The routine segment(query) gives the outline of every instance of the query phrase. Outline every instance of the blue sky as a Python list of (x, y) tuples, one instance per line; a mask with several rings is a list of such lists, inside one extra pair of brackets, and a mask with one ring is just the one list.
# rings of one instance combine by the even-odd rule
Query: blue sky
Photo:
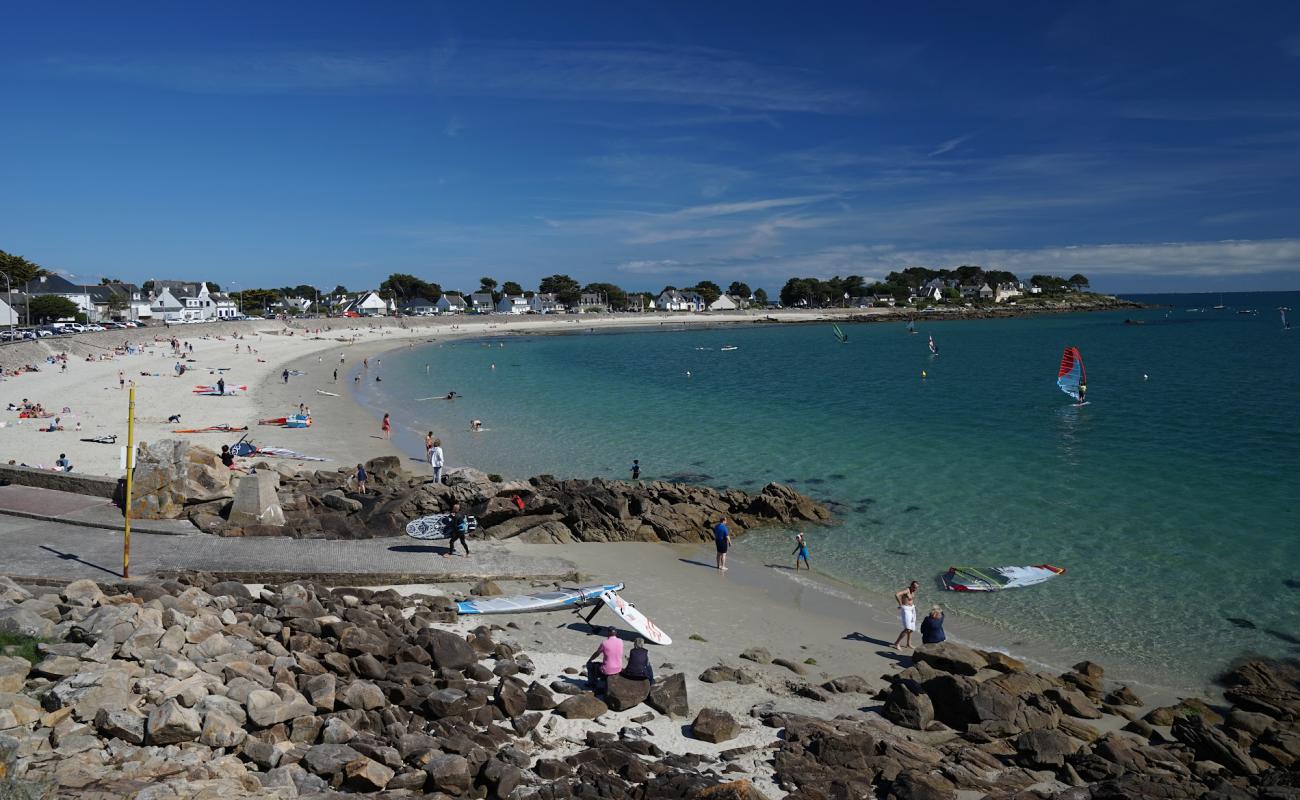
[(1110, 291), (1300, 289), (1300, 3), (1173, 3), (558, 3), (10, 3), (1, 62), (0, 248), (76, 276), (211, 279), (225, 286), (376, 284), (390, 272), (409, 272), (452, 288), (472, 288), (484, 274), (530, 286), (555, 271), (635, 289), (739, 280), (774, 291), (790, 276), (884, 275), (908, 265), (986, 264), (1028, 274), (1082, 272)]

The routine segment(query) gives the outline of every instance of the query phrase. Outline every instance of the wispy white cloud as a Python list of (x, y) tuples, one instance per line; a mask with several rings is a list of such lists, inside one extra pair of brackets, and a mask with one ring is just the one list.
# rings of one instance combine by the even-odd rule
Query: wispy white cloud
[(869, 104), (864, 90), (840, 86), (814, 71), (759, 63), (727, 50), (643, 43), (556, 42), (540, 43), (452, 42), (424, 51), (330, 51), (232, 50), (223, 52), (134, 54), (112, 58), (69, 55), (46, 58), (44, 69), (63, 75), (161, 86), (195, 92), (254, 93), (382, 91), (418, 91), (455, 96), (500, 97), (552, 100), (593, 100), (734, 109), (756, 112), (856, 113)]
[(972, 133), (968, 133), (961, 136), (949, 139), (943, 142), (933, 150), (928, 153), (928, 157), (932, 158), (955, 150), (975, 135)]
[(444, 128), (444, 133), (447, 137), (454, 138), (458, 137), (464, 129), (464, 123), (458, 115), (452, 115), (447, 122)]

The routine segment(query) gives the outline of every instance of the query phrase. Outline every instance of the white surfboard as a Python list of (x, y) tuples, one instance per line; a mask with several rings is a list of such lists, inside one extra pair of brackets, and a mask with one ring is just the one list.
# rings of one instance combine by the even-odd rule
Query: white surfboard
[(616, 591), (623, 588), (623, 583), (576, 587), (534, 594), (484, 598), (457, 602), (459, 614), (483, 614), (522, 613), (561, 610), (599, 602), (605, 592)]
[(661, 645), (669, 645), (673, 642), (670, 637), (660, 629), (645, 615), (613, 591), (606, 591), (601, 594), (601, 600), (625, 622), (649, 641)]

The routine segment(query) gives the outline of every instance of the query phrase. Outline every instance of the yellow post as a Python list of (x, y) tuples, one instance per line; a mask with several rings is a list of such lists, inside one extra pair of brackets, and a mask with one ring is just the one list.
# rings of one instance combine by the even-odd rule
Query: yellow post
[(128, 424), (126, 452), (126, 478), (124, 511), (123, 578), (129, 578), (129, 563), (132, 487), (134, 460), (133, 424), (134, 420), (135, 394), (135, 384), (133, 380), (129, 390), (128, 413)]

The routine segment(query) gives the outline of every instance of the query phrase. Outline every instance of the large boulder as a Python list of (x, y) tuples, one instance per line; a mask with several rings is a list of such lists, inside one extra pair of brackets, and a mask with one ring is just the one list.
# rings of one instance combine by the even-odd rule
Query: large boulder
[(646, 701), (652, 688), (651, 682), (647, 680), (637, 680), (625, 678), (620, 675), (609, 675), (607, 682), (607, 691), (604, 699), (610, 710), (617, 711), (629, 710)]
[(0, 656), (0, 694), (19, 693), (24, 687), (31, 665), (26, 659), (6, 656)]
[(192, 741), (198, 738), (202, 731), (201, 721), (197, 711), (182, 706), (174, 699), (169, 699), (149, 713), (147, 724), (147, 735), (151, 744), (162, 745)]
[(426, 645), (435, 667), (457, 670), (463, 670), (478, 660), (477, 654), (465, 639), (453, 633), (433, 628), (421, 629), (418, 639), (421, 643)]
[(929, 697), (922, 691), (914, 691), (907, 683), (900, 681), (890, 687), (883, 710), (884, 717), (900, 726), (916, 730), (924, 730), (934, 719), (934, 707)]
[(232, 498), (233, 494), (232, 471), (223, 465), (217, 452), (186, 440), (161, 440), (151, 444), (141, 443), (137, 449), (133, 473), (133, 489), (131, 503), (131, 516), (141, 519), (169, 519), (183, 516), (187, 505)]
[(927, 664), (937, 670), (959, 675), (974, 676), (987, 665), (987, 657), (972, 649), (949, 640), (935, 644), (923, 644), (913, 650), (913, 661)]
[(567, 698), (556, 707), (555, 713), (567, 719), (595, 719), (609, 710), (608, 706), (602, 701), (590, 694), (579, 694)]
[(7, 633), (36, 638), (53, 638), (54, 623), (34, 611), (20, 605), (8, 608), (0, 608), (0, 633)]
[(733, 716), (728, 712), (712, 708), (703, 708), (697, 715), (695, 719), (691, 724), (691, 733), (694, 738), (715, 744), (727, 741), (734, 738), (740, 732), (740, 726)]
[(682, 718), (689, 716), (689, 706), (685, 675), (681, 673), (675, 673), (655, 682), (650, 691), (647, 702), (653, 709), (669, 717)]
[(1198, 759), (1212, 761), (1225, 767), (1230, 771), (1239, 775), (1258, 775), (1259, 769), (1252, 758), (1232, 741), (1226, 734), (1208, 725), (1201, 717), (1192, 715), (1175, 719), (1170, 730), (1174, 738), (1190, 747)]
[(1064, 766), (1066, 757), (1075, 751), (1076, 747), (1067, 735), (1055, 729), (1039, 729), (1023, 733), (1015, 741), (1017, 760), (1023, 765), (1033, 769), (1056, 768)]

